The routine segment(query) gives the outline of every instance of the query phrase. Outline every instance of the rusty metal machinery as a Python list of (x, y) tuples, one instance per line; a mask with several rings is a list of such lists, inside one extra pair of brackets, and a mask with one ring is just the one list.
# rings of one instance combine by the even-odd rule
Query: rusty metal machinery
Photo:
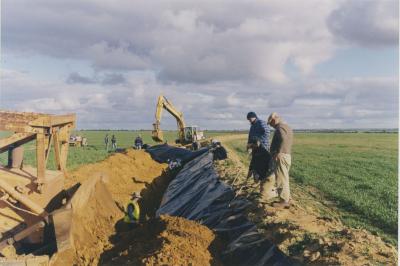
[[(0, 111), (0, 131), (6, 131), (8, 136), (0, 139), (0, 153), (8, 151), (10, 157), (13, 153), (9, 151), (17, 149), (28, 142), (35, 141), (36, 166), (26, 166), (21, 164), (16, 167), (12, 164), (7, 166), (0, 166), (0, 249), (8, 243), (24, 239), (32, 243), (38, 243), (43, 241), (44, 222), (47, 226), (55, 217), (49, 218), (54, 210), (60, 207), (60, 196), (63, 192), (64, 178), (68, 153), (70, 132), (74, 129), (76, 122), (76, 114), (54, 115), (35, 113)], [(57, 170), (47, 170), (47, 163), (52, 147)], [(1, 249), (0, 253), (4, 255)]]

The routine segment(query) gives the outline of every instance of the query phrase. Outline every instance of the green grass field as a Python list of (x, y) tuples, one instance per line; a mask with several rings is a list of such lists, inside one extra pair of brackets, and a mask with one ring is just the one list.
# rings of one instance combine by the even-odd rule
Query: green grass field
[[(397, 181), (398, 161), (398, 134), (345, 133), (296, 133), (293, 151), (292, 166), (290, 174), (292, 178), (292, 182), (316, 188), (328, 199), (334, 202), (341, 212), (341, 216), (344, 222), (353, 227), (361, 227), (381, 234), (392, 242), (397, 242), (397, 227), (398, 185)], [(237, 152), (244, 162), (248, 161), (245, 149), (246, 139), (227, 143)]]
[[(144, 143), (152, 145), (156, 144), (151, 137), (151, 131), (109, 131), (77, 131), (73, 134), (81, 135), (88, 138), (88, 146), (84, 148), (72, 147), (69, 148), (67, 167), (70, 171), (81, 165), (100, 161), (106, 158), (112, 151), (107, 152), (105, 148), (104, 139), (105, 135), (108, 134), (110, 138), (114, 133), (117, 139), (117, 148), (125, 148), (132, 147), (135, 138), (141, 133)], [(33, 141), (24, 145), (24, 163), (30, 165), (35, 165), (36, 163), (35, 147), (36, 143)], [(169, 143), (174, 143), (177, 136), (177, 131), (164, 131), (164, 139)], [(54, 160), (53, 149), (51, 149), (48, 164), (48, 169), (55, 169), (55, 164)], [(214, 131), (210, 132), (205, 132), (205, 135), (209, 137), (214, 137), (223, 134), (230, 134), (226, 132)], [(0, 154), (0, 164), (7, 164), (7, 153)], [(3, 137), (9, 135), (9, 133), (1, 132), (0, 137)], [(111, 143), (109, 145), (111, 149)]]
[[(296, 133), (293, 151), (293, 164), (291, 170), (292, 182), (316, 188), (329, 200), (334, 201), (341, 212), (342, 220), (350, 226), (366, 228), (371, 231), (381, 234), (393, 242), (397, 242), (397, 192), (398, 134), (338, 133)], [(102, 160), (107, 157), (110, 153), (106, 151), (103, 140), (106, 133), (110, 135), (116, 134), (118, 148), (126, 148), (132, 146), (135, 137), (141, 133), (145, 143), (153, 144), (150, 131), (81, 131), (76, 133), (88, 138), (89, 146), (85, 148), (70, 147), (67, 166), (70, 171), (81, 165)], [(225, 143), (234, 149), (246, 165), (248, 164), (248, 157), (245, 151), (246, 138)], [(35, 164), (34, 142), (25, 145), (24, 164)], [(177, 132), (167, 131), (163, 133), (168, 142), (174, 142)], [(206, 132), (207, 136), (213, 137), (230, 134), (229, 132)], [(54, 161), (51, 153), (48, 163), (49, 169), (54, 169)], [(7, 154), (3, 153), (0, 157), (0, 163), (5, 164)]]

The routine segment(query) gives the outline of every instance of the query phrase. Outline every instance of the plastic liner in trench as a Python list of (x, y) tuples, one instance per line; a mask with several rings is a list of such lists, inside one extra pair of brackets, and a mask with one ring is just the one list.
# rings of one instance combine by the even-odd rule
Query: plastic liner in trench
[(190, 161), (195, 158), (202, 154), (206, 153), (210, 149), (206, 148), (203, 148), (199, 150), (195, 151), (190, 151), (190, 150), (177, 147), (174, 147), (167, 144), (160, 144), (162, 145), (158, 145), (150, 147), (149, 148), (145, 150), (150, 153), (152, 159), (160, 163), (166, 163), (170, 161), (171, 160), (178, 160), (183, 164)]
[(237, 199), (232, 188), (220, 181), (216, 172), (213, 166), (213, 157), (212, 153), (207, 151), (200, 153), (201, 154), (166, 145), (151, 147), (148, 151), (156, 160), (178, 159), (187, 162), (174, 179), (172, 180), (164, 194), (160, 207), (157, 211), (157, 216), (165, 214), (182, 217), (196, 221), (214, 230), (227, 244), (222, 256), (223, 262), (227, 265), (291, 265), (289, 258), (259, 232), (254, 224), (248, 220), (244, 212), (248, 208), (251, 203), (243, 199)]

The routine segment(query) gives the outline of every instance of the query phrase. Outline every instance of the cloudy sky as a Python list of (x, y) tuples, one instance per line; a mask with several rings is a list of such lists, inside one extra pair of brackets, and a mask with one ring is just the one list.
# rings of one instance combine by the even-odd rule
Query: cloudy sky
[[(234, 1), (226, 0), (180, 1), (34, 0), (2, 0), (1, 5), (1, 74), (0, 109), (54, 113), (78, 113), (78, 128), (92, 129), (101, 128), (128, 129), (151, 128), (157, 96), (162, 93), (184, 113), (187, 123), (210, 129), (247, 129), (246, 113), (252, 109), (264, 120), (271, 111), (279, 112), (293, 128), (387, 128), (398, 127), (398, 33), (398, 1), (384, 0), (360, 0), (340, 1), (303, 0)], [(170, 117), (164, 114), (163, 127), (173, 129), (176, 122)]]

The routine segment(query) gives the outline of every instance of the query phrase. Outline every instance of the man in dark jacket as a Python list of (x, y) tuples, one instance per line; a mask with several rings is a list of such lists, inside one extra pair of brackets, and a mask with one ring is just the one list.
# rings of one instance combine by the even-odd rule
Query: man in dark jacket
[(271, 154), (262, 146), (260, 141), (256, 138), (250, 138), (250, 147), (252, 151), (251, 155), (252, 155), (251, 161), (249, 166), (249, 170), (247, 178), (253, 176), (255, 181), (260, 181), (260, 203), (265, 204), (269, 203), (271, 199), (276, 198), (277, 194), (275, 186), (275, 176), (273, 171), (272, 158)]
[(248, 144), (247, 149), (249, 149), (250, 145), (250, 141), (252, 138), (256, 138), (260, 140), (261, 145), (268, 151), (269, 151), (269, 140), (270, 130), (264, 120), (258, 119), (257, 115), (253, 112), (249, 112), (247, 115), (247, 118), (251, 125), (249, 132), (248, 139)]
[(135, 140), (135, 149), (139, 149), (138, 150), (142, 149), (143, 143), (143, 139), (142, 141), (141, 135), (138, 135)]
[(252, 174), (256, 182), (257, 181), (265, 179), (270, 171), (270, 168), (272, 157), (268, 151), (261, 145), (261, 143), (258, 138), (254, 137), (255, 138), (251, 138), (249, 142), (251, 150), (251, 155), (252, 155), (249, 167), (249, 171), (248, 176), (249, 178)]
[(112, 149), (116, 150), (117, 148), (117, 140), (114, 134), (113, 133), (111, 140), (112, 145)]

